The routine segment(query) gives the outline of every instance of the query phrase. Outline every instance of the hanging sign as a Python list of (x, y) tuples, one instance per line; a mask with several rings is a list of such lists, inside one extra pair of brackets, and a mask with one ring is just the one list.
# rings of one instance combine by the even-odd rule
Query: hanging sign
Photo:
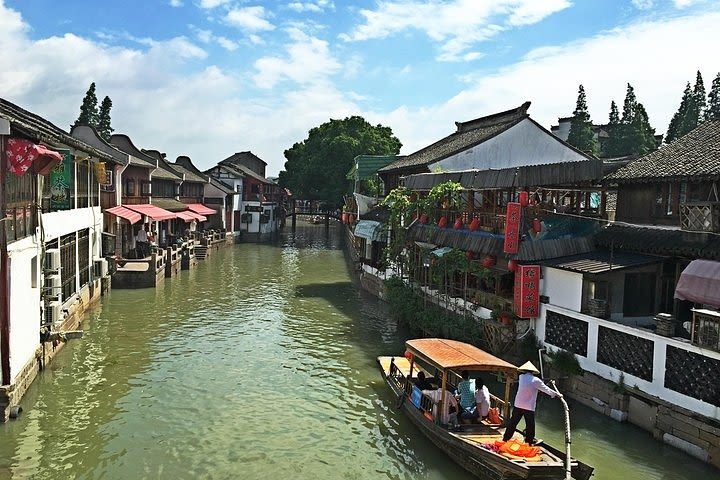
[(74, 166), (73, 156), (70, 150), (59, 150), (64, 159), (50, 172), (50, 206), (51, 210), (66, 210), (71, 208), (71, 202), (72, 198), (71, 193), (72, 181)]
[(503, 251), (505, 253), (514, 254), (518, 252), (519, 248), (519, 239), (521, 215), (521, 205), (517, 202), (510, 202), (507, 204), (506, 217), (506, 227)]
[(515, 273), (514, 296), (513, 306), (515, 315), (521, 318), (534, 318), (539, 316), (539, 296), (540, 266), (536, 265), (518, 265)]

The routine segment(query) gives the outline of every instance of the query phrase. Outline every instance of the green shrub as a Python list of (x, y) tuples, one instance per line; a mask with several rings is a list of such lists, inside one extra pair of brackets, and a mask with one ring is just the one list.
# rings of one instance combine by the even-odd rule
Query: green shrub
[(563, 373), (571, 375), (583, 375), (584, 371), (581, 367), (575, 355), (571, 352), (559, 349), (553, 352), (548, 351), (548, 355), (550, 358), (552, 367)]

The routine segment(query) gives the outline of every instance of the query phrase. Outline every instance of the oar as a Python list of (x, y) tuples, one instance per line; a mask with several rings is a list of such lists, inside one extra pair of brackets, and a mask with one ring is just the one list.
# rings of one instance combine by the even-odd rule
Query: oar
[(564, 398), (560, 393), (558, 389), (555, 384), (554, 380), (549, 380), (554, 390), (558, 393), (559, 397), (564, 409), (565, 417), (565, 452), (566, 456), (565, 460), (566, 476), (566, 480), (570, 480), (572, 478), (571, 471), (571, 459), (570, 448), (571, 440), (570, 425), (569, 408)]

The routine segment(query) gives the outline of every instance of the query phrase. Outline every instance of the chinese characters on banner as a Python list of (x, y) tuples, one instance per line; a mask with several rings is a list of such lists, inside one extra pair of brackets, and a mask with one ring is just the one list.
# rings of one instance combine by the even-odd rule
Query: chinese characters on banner
[(507, 204), (506, 217), (506, 227), (503, 251), (505, 253), (513, 254), (518, 252), (519, 246), (519, 239), (521, 215), (521, 207), (520, 203), (514, 202), (510, 202)]
[(519, 265), (515, 273), (514, 294), (514, 311), (515, 315), (521, 318), (534, 318), (539, 316), (539, 296), (540, 266), (536, 265)]
[(70, 209), (72, 200), (70, 191), (72, 186), (73, 171), (75, 166), (73, 156), (71, 150), (59, 150), (63, 157), (63, 161), (58, 164), (50, 173), (50, 206), (52, 210), (65, 210)]

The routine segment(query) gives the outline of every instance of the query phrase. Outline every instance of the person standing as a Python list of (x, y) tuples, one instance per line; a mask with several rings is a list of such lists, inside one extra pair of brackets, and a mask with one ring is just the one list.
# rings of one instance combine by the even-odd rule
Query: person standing
[(142, 225), (139, 230), (136, 237), (136, 242), (139, 254), (140, 254), (141, 258), (146, 258), (148, 251), (148, 238), (146, 230), (145, 231), (146, 226)]
[(562, 398), (563, 396), (550, 388), (540, 379), (533, 375), (540, 373), (529, 360), (519, 368), (518, 388), (515, 399), (512, 414), (503, 436), (503, 441), (506, 442), (511, 439), (521, 418), (525, 418), (525, 443), (532, 445), (536, 443), (535, 436), (535, 415), (536, 403), (538, 391), (542, 392), (553, 398), (557, 397)]

